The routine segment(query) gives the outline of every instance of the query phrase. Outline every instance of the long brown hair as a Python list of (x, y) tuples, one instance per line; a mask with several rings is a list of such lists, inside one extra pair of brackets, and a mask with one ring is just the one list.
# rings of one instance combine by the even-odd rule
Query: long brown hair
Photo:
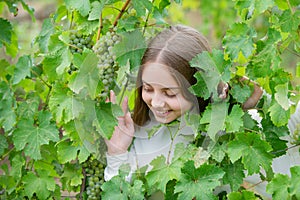
[[(136, 86), (137, 86), (135, 104), (133, 116), (133, 121), (140, 126), (144, 125), (149, 119), (149, 108), (143, 100), (142, 97), (142, 73), (147, 63), (158, 63), (170, 67), (172, 76), (178, 81), (178, 83), (182, 88), (183, 95), (188, 101), (196, 97), (188, 91), (189, 86), (196, 84), (197, 81), (194, 75), (197, 71), (197, 69), (190, 66), (189, 62), (198, 54), (204, 51), (212, 51), (205, 37), (193, 28), (181, 25), (177, 25), (175, 26), (171, 26), (158, 34), (151, 40), (145, 52), (138, 72)], [(209, 103), (201, 98), (197, 98), (193, 105), (197, 104), (198, 109), (201, 113)]]

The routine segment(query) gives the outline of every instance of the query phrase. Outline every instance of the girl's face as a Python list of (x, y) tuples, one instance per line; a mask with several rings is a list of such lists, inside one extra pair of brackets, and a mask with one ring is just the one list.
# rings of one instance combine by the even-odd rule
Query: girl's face
[(192, 108), (192, 103), (186, 100), (182, 94), (182, 90), (175, 79), (171, 74), (167, 67), (160, 64), (154, 63), (150, 63), (145, 65), (142, 75), (142, 97), (143, 101), (147, 104), (149, 108), (153, 113), (157, 121), (163, 123), (168, 123), (173, 121)]

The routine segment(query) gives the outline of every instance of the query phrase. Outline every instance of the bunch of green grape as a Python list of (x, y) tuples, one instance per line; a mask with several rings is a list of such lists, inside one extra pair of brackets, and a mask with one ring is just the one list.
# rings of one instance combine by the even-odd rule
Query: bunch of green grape
[(109, 31), (98, 40), (93, 47), (94, 52), (96, 53), (99, 59), (98, 66), (100, 70), (100, 76), (104, 87), (102, 91), (99, 95), (102, 98), (106, 98), (108, 95), (110, 90), (114, 88), (117, 75), (117, 70), (118, 72), (119, 67), (116, 61), (116, 56), (113, 50), (114, 45), (120, 42), (120, 36), (116, 35), (115, 28), (112, 32)]
[(94, 36), (90, 35), (85, 35), (80, 32), (81, 31), (77, 31), (75, 32), (71, 32), (70, 35), (70, 49), (72, 53), (82, 53), (83, 49), (86, 48), (92, 49), (92, 48), (94, 44), (92, 38)]
[(83, 162), (83, 167), (85, 170), (87, 178), (86, 184), (86, 188), (87, 200), (97, 200), (101, 199), (101, 187), (104, 182), (104, 173), (105, 165), (106, 164), (102, 163), (92, 156), (90, 156), (88, 160), (84, 163)]
[[(82, 52), (84, 48), (92, 49), (92, 48), (94, 44), (93, 39), (92, 41), (93, 36), (91, 35), (85, 35), (83, 34), (79, 31), (75, 31), (70, 33), (70, 49), (72, 53), (82, 53)], [(77, 68), (72, 62), (69, 69), (68, 68), (68, 73), (71, 74), (72, 72), (77, 70)]]

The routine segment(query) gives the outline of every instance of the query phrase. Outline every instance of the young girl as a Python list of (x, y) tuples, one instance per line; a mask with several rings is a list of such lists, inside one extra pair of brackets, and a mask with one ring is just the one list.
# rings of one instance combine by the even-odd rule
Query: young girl
[[(139, 69), (137, 79), (137, 90), (134, 110), (132, 118), (127, 109), (128, 98), (123, 99), (122, 108), (126, 115), (118, 118), (119, 123), (114, 132), (110, 140), (106, 140), (107, 148), (107, 166), (105, 170), (105, 180), (109, 180), (118, 173), (119, 168), (122, 164), (129, 163), (133, 172), (138, 168), (148, 165), (156, 157), (161, 155), (165, 156), (167, 162), (170, 162), (176, 144), (181, 143), (187, 144), (193, 141), (194, 135), (193, 130), (184, 123), (183, 115), (188, 112), (197, 113), (202, 113), (209, 102), (202, 99), (191, 94), (188, 88), (197, 82), (194, 76), (198, 69), (190, 66), (189, 62), (198, 54), (204, 51), (212, 51), (206, 39), (196, 30), (188, 26), (177, 25), (166, 29), (159, 33), (150, 43), (142, 59), (141, 67)], [(253, 95), (242, 106), (246, 109), (255, 105), (261, 96), (261, 89), (255, 85), (255, 89)], [(218, 89), (220, 98), (227, 98), (228, 84), (220, 83)], [(112, 103), (116, 103), (116, 97), (112, 91), (109, 98)], [(149, 130), (157, 130), (149, 136)]]

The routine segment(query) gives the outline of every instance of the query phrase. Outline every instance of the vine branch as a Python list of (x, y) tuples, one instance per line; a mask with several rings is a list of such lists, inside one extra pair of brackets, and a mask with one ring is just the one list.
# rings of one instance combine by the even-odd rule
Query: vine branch
[(131, 0), (126, 0), (126, 1), (118, 15), (113, 23), (114, 28), (117, 24), (118, 22), (118, 21), (122, 16), (127, 8)]
[(294, 10), (293, 10), (289, 0), (286, 0), (287, 3), (289, 8), (290, 9), (292, 14), (294, 14)]
[[(151, 12), (148, 12), (145, 22), (143, 29), (143, 34), (145, 34), (146, 29), (150, 16)], [(153, 0), (152, 3), (153, 5), (155, 1), (155, 0)]]
[(96, 41), (98, 41), (100, 38), (101, 31), (103, 27), (103, 21), (102, 17), (102, 13), (101, 11), (99, 18), (99, 28), (98, 29)]
[(300, 146), (300, 144), (295, 144), (295, 145), (288, 147), (284, 149), (279, 150), (271, 152), (273, 154), (275, 154), (287, 151), (287, 150)]

